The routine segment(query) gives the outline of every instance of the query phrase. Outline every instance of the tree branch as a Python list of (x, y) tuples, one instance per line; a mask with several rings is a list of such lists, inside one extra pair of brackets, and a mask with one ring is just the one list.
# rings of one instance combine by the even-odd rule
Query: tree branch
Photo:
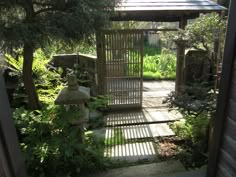
[(59, 10), (52, 7), (50, 7), (48, 8), (42, 9), (35, 12), (34, 14), (37, 15), (41, 13), (44, 13), (45, 12)]
[(32, 1), (33, 5), (43, 6), (46, 7), (44, 6), (48, 6), (52, 7), (53, 5), (54, 4), (46, 3), (45, 3), (33, 1), (33, 3)]

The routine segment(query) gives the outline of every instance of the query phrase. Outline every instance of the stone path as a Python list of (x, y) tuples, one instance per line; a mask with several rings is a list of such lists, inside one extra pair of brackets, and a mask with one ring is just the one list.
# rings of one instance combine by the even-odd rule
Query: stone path
[(178, 161), (165, 161), (167, 162), (155, 163), (143, 165), (134, 166), (121, 168), (115, 169), (100, 173), (87, 176), (88, 177), (162, 177), (175, 173), (183, 172), (185, 170), (182, 164)]
[(105, 127), (99, 130), (95, 130), (97, 136), (104, 139), (106, 146), (106, 148), (104, 152), (104, 156), (111, 158), (113, 160), (119, 160), (123, 161), (134, 162), (142, 160), (153, 160), (157, 159), (158, 155), (158, 147), (154, 140), (158, 137), (169, 136), (173, 136), (174, 134), (170, 128), (168, 123), (181, 119), (182, 115), (176, 110), (169, 110), (167, 106), (162, 104), (162, 99), (167, 96), (170, 92), (174, 90), (174, 81), (156, 81), (154, 82), (144, 82), (144, 88), (143, 92), (144, 98), (143, 105), (143, 109), (139, 111), (132, 111), (115, 113), (111, 113), (105, 116)]
[(206, 168), (203, 168), (191, 171), (186, 171), (183, 166), (179, 161), (171, 160), (172, 161), (168, 161), (157, 163), (152, 163), (150, 164), (133, 166), (114, 169), (99, 173), (87, 175), (86, 177), (206, 177)]
[[(166, 104), (162, 104), (162, 100), (172, 91), (174, 90), (174, 82), (170, 81), (164, 81), (156, 82), (144, 82), (144, 88), (143, 93), (144, 97), (143, 102), (143, 109), (139, 111), (132, 111), (108, 114), (105, 118), (105, 127), (95, 131), (95, 135), (105, 141), (106, 147), (103, 155), (110, 158), (113, 160), (117, 160), (129, 162), (146, 161), (158, 160), (158, 145), (155, 141), (157, 137), (169, 136), (173, 136), (174, 134), (170, 128), (168, 123), (181, 119), (182, 115), (176, 110), (169, 110)], [(186, 172), (182, 164), (178, 161), (172, 161), (174, 160), (157, 163), (154, 163), (114, 169), (99, 173), (87, 176), (88, 177), (190, 177), (188, 176), (197, 177), (205, 177), (205, 171), (198, 171)]]
[(144, 81), (143, 84), (143, 108), (155, 108), (164, 107), (168, 106), (166, 104), (162, 104), (163, 99), (171, 92), (175, 90), (175, 82), (173, 81)]

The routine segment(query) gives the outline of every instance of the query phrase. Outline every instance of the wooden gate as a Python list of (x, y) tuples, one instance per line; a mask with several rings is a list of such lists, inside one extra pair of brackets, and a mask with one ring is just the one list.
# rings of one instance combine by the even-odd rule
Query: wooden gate
[(111, 108), (142, 108), (142, 99), (143, 77), (143, 32), (136, 30), (109, 30), (104, 32), (100, 36), (99, 41), (103, 41), (98, 45), (101, 49), (98, 49), (98, 70), (100, 67), (100, 71), (98, 73), (100, 80), (99, 85), (101, 86), (100, 90), (104, 90), (104, 94), (108, 96), (108, 106)]

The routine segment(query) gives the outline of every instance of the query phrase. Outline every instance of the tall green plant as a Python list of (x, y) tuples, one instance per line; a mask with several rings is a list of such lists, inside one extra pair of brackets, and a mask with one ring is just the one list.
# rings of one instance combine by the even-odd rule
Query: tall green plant
[(43, 47), (55, 39), (65, 41), (63, 42), (70, 43), (77, 42), (89, 36), (105, 25), (108, 19), (108, 15), (113, 9), (116, 4), (116, 0), (100, 0), (96, 1), (84, 0), (42, 0), (44, 1), (36, 0), (23, 0), (19, 1), (13, 0), (10, 1), (6, 0), (2, 0), (0, 6), (0, 36), (1, 40), (0, 44), (0, 48), (6, 50), (23, 48), (23, 69), (22, 67), (24, 85), (29, 101), (29, 107), (32, 109), (39, 109), (40, 106), (32, 74), (32, 66), (34, 58), (34, 51), (40, 47)]

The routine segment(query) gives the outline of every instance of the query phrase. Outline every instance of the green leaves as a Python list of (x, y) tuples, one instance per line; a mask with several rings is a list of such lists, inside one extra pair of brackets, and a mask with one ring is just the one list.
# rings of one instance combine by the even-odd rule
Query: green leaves
[(100, 145), (94, 142), (92, 134), (86, 135), (86, 143), (81, 145), (80, 135), (81, 133), (79, 128), (71, 125), (70, 121), (72, 117), (76, 117), (79, 121), (81, 113), (78, 110), (74, 109), (67, 111), (62, 107), (49, 105), (43, 107), (41, 111), (29, 111), (22, 108), (15, 109), (14, 117), (23, 153), (24, 153), (28, 170), (30, 176), (41, 176), (46, 177), (57, 176), (61, 177), (72, 176), (78, 176), (81, 171), (93, 169), (102, 168), (104, 159), (102, 150)]
[(16, 1), (12, 3), (3, 2), (0, 7), (0, 37), (3, 41), (0, 46), (5, 49), (8, 48), (17, 48), (21, 47), (26, 43), (30, 43), (36, 48), (45, 46), (45, 42), (50, 42), (49, 38), (60, 39), (67, 42), (77, 41), (77, 42), (92, 34), (97, 30), (100, 29), (106, 25), (108, 20), (108, 14), (112, 12), (112, 10), (116, 4), (116, 0), (101, 0), (97, 1), (83, 0), (70, 0), (66, 1), (62, 0), (57, 0), (31, 1), (24, 0), (20, 1)]
[(226, 21), (220, 17), (217, 13), (210, 13), (212, 14), (202, 15), (198, 18), (187, 25), (186, 30), (182, 32), (186, 38), (189, 42), (188, 43), (189, 47), (192, 47), (200, 49), (204, 49), (208, 51), (210, 50), (213, 51), (213, 47), (214, 41), (219, 39), (222, 41), (224, 38), (224, 36), (226, 28)]
[[(147, 56), (149, 55), (144, 56), (144, 67), (143, 65), (144, 73), (144, 78), (149, 79), (174, 79), (175, 77), (176, 60), (176, 56), (172, 52), (167, 49), (162, 49), (161, 54), (152, 56)], [(150, 52), (150, 49), (149, 50)]]

